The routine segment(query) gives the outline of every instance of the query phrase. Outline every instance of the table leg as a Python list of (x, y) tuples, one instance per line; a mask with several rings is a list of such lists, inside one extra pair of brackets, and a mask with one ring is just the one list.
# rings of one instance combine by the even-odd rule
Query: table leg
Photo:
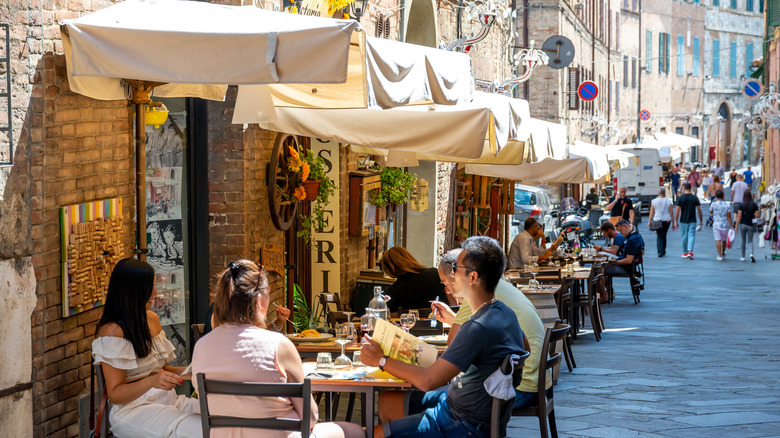
[(325, 395), (325, 405), (326, 417), (326, 421), (329, 422), (333, 421), (332, 404), (332, 399), (333, 393), (331, 392), (326, 392)]
[(368, 388), (368, 391), (365, 392), (365, 406), (366, 430), (366, 434), (367, 438), (373, 438), (374, 430), (374, 400), (375, 392), (374, 388)]

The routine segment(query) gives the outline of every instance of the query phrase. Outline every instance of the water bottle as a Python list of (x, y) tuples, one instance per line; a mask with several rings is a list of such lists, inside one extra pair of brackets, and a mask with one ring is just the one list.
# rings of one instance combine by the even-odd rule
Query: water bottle
[(580, 253), (581, 244), (580, 243), (579, 234), (577, 233), (574, 240), (573, 245), (573, 249), (575, 257), (578, 257)]
[(382, 291), (380, 286), (374, 286), (374, 296), (369, 304), (369, 308), (373, 311), (377, 318), (388, 320), (388, 310), (387, 305), (382, 295)]

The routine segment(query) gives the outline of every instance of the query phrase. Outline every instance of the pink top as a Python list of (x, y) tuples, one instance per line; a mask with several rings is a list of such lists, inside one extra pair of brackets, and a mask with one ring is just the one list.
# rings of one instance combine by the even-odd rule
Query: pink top
[[(199, 373), (205, 373), (207, 378), (219, 380), (249, 382), (287, 383), (287, 376), (278, 365), (277, 354), (280, 343), (292, 343), (284, 335), (249, 325), (222, 324), (199, 340), (195, 346), (192, 363), (192, 383), (197, 391), (197, 384), (195, 376)], [(209, 410), (211, 414), (265, 418), (269, 417), (284, 418), (299, 418), (289, 399), (280, 397), (254, 397), (214, 395), (209, 397)], [(258, 436), (258, 429), (217, 428), (211, 431), (213, 437), (241, 437)], [(262, 437), (277, 437), (300, 436), (299, 432), (274, 431), (263, 430)], [(312, 427), (317, 422), (316, 408), (312, 413)]]

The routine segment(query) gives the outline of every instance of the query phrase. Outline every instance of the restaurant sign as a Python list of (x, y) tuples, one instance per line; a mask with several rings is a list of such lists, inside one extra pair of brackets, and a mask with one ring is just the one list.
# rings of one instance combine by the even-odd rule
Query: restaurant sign
[(325, 17), (329, 17), (328, 10), (328, 4), (327, 0), (304, 0), (301, 2), (301, 6), (298, 12), (299, 15), (304, 15)]
[(311, 138), (311, 151), (325, 160), (326, 175), (336, 184), (337, 192), (328, 199), (328, 204), (325, 208), (325, 225), (321, 230), (312, 229), (312, 236), (317, 243), (311, 254), (312, 268), (312, 293), (313, 297), (321, 293), (331, 293), (340, 291), (340, 222), (339, 201), (340, 197), (339, 160), (339, 142)]

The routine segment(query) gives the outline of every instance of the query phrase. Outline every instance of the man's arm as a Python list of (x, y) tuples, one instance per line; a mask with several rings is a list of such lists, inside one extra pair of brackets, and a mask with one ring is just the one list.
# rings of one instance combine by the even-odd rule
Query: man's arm
[(634, 258), (634, 255), (628, 254), (624, 258), (610, 263), (617, 265), (629, 265), (633, 262)]
[(618, 198), (614, 196), (610, 203), (608, 203), (605, 207), (605, 212), (608, 212), (612, 210)]
[(508, 256), (507, 265), (509, 269), (516, 269), (522, 267), (522, 260), (519, 245), (519, 235), (512, 242)]
[(631, 225), (632, 224), (634, 224), (635, 215), (635, 211), (633, 207), (633, 205), (629, 211), (629, 216)]
[(697, 208), (699, 220), (699, 225), (701, 225), (703, 220), (703, 215), (702, 210), (700, 205), (698, 205)]
[[(458, 375), (461, 371), (458, 367), (446, 360), (441, 358), (437, 359), (435, 363), (427, 368), (408, 364), (389, 358), (384, 367), (385, 371), (410, 383), (422, 391), (429, 391), (442, 386)], [(361, 361), (368, 366), (378, 366), (379, 361), (384, 355), (381, 347), (376, 341), (366, 338), (370, 344), (364, 344), (361, 349)]]

